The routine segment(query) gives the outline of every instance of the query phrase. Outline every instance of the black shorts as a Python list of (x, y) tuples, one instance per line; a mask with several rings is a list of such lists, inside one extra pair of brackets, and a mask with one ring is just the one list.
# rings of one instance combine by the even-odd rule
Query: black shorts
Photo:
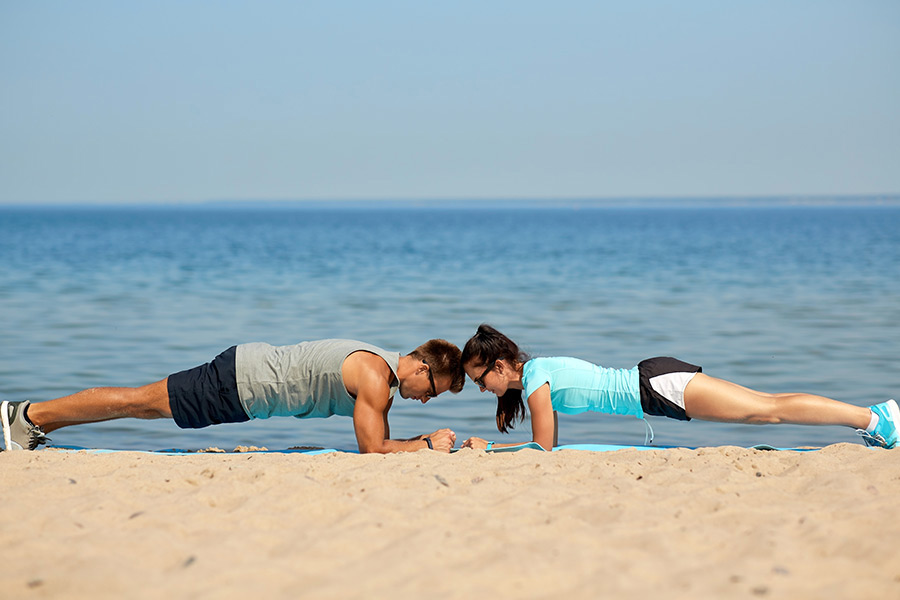
[(209, 363), (170, 375), (167, 382), (170, 409), (177, 425), (182, 428), (202, 428), (214, 424), (244, 422), (250, 420), (240, 403), (236, 383), (235, 364), (236, 346), (233, 346), (220, 354)]
[[(638, 364), (640, 396), (642, 407), (645, 414), (667, 417), (680, 420), (692, 420), (687, 415), (682, 405), (666, 397), (652, 387), (650, 380), (655, 377), (665, 375), (682, 373), (691, 374), (702, 372), (702, 368), (671, 357), (658, 357), (642, 361)], [(683, 393), (683, 386), (680, 391)]]

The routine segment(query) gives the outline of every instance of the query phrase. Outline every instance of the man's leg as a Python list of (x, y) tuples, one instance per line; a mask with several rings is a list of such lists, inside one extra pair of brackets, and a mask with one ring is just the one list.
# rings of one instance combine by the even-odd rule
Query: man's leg
[(145, 419), (172, 418), (166, 379), (138, 388), (114, 387), (94, 388), (49, 401), (29, 404), (27, 416), (30, 421), (47, 433), (66, 426), (103, 421), (127, 417)]

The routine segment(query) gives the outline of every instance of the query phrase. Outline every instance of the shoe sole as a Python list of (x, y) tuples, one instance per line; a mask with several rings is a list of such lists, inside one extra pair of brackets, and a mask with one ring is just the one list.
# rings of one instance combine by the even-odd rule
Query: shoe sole
[(12, 441), (11, 436), (11, 425), (9, 419), (9, 401), (3, 401), (0, 405), (0, 421), (2, 424), (4, 443), (4, 448), (0, 448), (0, 452), (14, 450), (22, 450), (26, 449), (16, 442)]
[(11, 435), (9, 419), (9, 410), (8, 412), (9, 401), (3, 401), (0, 405), (0, 420), (2, 420), (2, 425), (4, 441), (4, 450), (11, 450), (12, 448)]
[[(900, 408), (895, 400), (891, 399), (886, 403), (886, 407), (888, 414), (890, 418), (893, 422), (895, 428), (900, 428)], [(895, 447), (896, 443), (890, 447), (892, 448)]]

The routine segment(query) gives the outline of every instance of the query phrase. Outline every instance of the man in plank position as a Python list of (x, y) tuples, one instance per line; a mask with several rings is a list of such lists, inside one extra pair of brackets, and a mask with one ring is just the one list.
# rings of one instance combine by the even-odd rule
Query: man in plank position
[(309, 418), (337, 415), (352, 416), (359, 449), (363, 453), (387, 453), (428, 448), (448, 453), (455, 443), (455, 433), (445, 428), (407, 440), (390, 440), (388, 416), (396, 390), (402, 397), (425, 402), (445, 391), (459, 392), (465, 383), (458, 347), (444, 340), (432, 339), (404, 356), (359, 341), (331, 339), (305, 342), (290, 346), (273, 346), (259, 342), (232, 346), (209, 363), (174, 374), (158, 382), (135, 388), (99, 387), (45, 402), (1, 402), (0, 407), (4, 450), (33, 449), (46, 442), (46, 434), (65, 426), (129, 417), (142, 419), (173, 418), (180, 428), (192, 428), (278, 416)]

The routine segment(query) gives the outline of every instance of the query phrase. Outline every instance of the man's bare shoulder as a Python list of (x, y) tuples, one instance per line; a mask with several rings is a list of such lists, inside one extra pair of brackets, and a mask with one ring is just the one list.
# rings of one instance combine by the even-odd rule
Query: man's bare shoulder
[(382, 393), (387, 401), (394, 378), (394, 374), (387, 362), (379, 356), (363, 349), (352, 353), (345, 360), (342, 367), (342, 374), (346, 388), (351, 395), (357, 397), (362, 389), (371, 394), (378, 394)]

